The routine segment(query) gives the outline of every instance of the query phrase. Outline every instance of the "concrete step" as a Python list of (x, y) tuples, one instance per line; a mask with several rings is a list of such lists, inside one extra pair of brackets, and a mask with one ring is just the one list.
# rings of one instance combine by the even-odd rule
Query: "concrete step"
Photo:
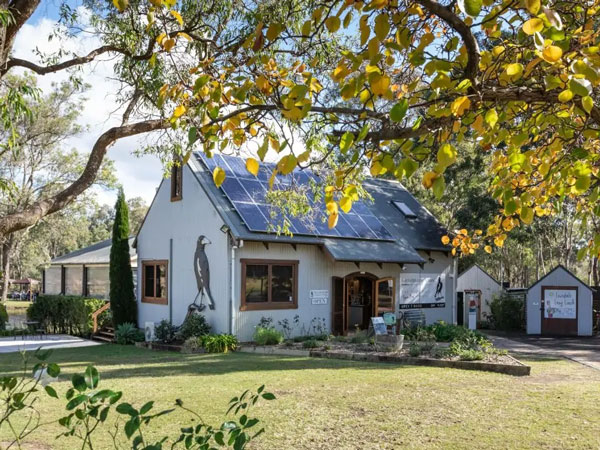
[(96, 334), (91, 337), (92, 340), (103, 342), (112, 343), (114, 339), (113, 337), (97, 334)]

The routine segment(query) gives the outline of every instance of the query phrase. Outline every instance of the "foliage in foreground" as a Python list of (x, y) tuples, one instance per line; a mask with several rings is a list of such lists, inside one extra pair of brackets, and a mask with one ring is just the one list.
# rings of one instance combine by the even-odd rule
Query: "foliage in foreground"
[[(10, 444), (21, 448), (30, 434), (50, 424), (45, 421), (37, 406), (40, 395), (46, 395), (65, 405), (68, 414), (57, 421), (64, 430), (59, 437), (80, 440), (82, 449), (93, 449), (96, 435), (103, 429), (109, 429), (115, 449), (120, 449), (125, 441), (131, 449), (160, 450), (164, 448), (202, 450), (217, 448), (231, 448), (241, 450), (264, 432), (264, 428), (258, 428), (259, 419), (248, 416), (250, 411), (260, 399), (273, 400), (275, 396), (260, 386), (255, 393), (248, 390), (230, 400), (227, 414), (233, 416), (216, 427), (207, 424), (200, 414), (186, 406), (182, 400), (177, 399), (173, 408), (157, 410), (152, 399), (138, 407), (122, 400), (123, 392), (99, 387), (100, 377), (96, 367), (89, 365), (83, 374), (74, 374), (71, 379), (71, 387), (67, 390), (64, 399), (60, 399), (55, 389), (49, 384), (60, 375), (60, 367), (56, 364), (47, 362), (51, 352), (38, 350), (32, 354), (23, 353), (23, 370), (21, 376), (5, 376), (0, 379), (0, 433), (10, 437)], [(192, 416), (190, 424), (183, 424), (177, 436), (164, 436), (151, 443), (145, 436), (157, 418), (171, 413), (178, 408)], [(16, 426), (17, 416), (21, 416), (23, 427)], [(36, 360), (31, 370), (27, 366), (32, 357)]]
[(3, 303), (0, 303), (0, 330), (4, 330), (9, 319), (8, 314), (6, 307)]
[(88, 298), (77, 296), (53, 295), (40, 295), (35, 302), (30, 305), (27, 310), (27, 316), (29, 320), (38, 321), (47, 332), (56, 333), (63, 333), (77, 335), (88, 335), (92, 328), (91, 314), (98, 309), (104, 304), (104, 300)]

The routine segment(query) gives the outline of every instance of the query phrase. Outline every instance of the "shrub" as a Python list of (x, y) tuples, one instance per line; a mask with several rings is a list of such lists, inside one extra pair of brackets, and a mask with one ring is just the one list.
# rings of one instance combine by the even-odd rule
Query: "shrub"
[(491, 313), (489, 317), (489, 322), (495, 329), (502, 330), (521, 330), (525, 328), (525, 322), (524, 303), (522, 299), (516, 298), (506, 294), (502, 294), (501, 296), (494, 298), (490, 304)]
[(155, 327), (155, 335), (157, 340), (163, 343), (168, 344), (175, 340), (178, 329), (177, 327), (171, 324), (168, 320), (164, 319)]
[(363, 344), (368, 342), (368, 338), (367, 333), (363, 331), (360, 331), (350, 338), (350, 342), (354, 344)]
[(198, 337), (191, 337), (187, 339), (183, 344), (181, 349), (182, 353), (193, 353), (197, 352), (203, 348), (203, 335)]
[(88, 298), (77, 296), (53, 295), (40, 295), (35, 302), (30, 305), (27, 310), (27, 316), (29, 320), (38, 321), (47, 333), (61, 333), (85, 336), (91, 332), (92, 326), (91, 314), (105, 304), (104, 300)]
[(136, 342), (140, 342), (144, 341), (145, 337), (144, 331), (137, 328), (134, 324), (129, 322), (125, 322), (117, 326), (117, 328), (115, 331), (115, 340), (117, 344), (126, 345), (131, 345)]
[(462, 350), (456, 355), (458, 356), (460, 360), (466, 361), (470, 361), (483, 360), (485, 355), (482, 351), (471, 349), (464, 349), (466, 350)]
[(232, 335), (228, 334), (219, 334), (217, 335), (206, 335), (201, 338), (205, 349), (207, 353), (227, 353), (230, 351), (235, 351), (238, 346), (238, 341), (236, 337)]
[(284, 340), (283, 334), (279, 331), (273, 328), (266, 328), (258, 326), (255, 331), (253, 337), (254, 342), (258, 345), (276, 345), (280, 343)]
[(311, 349), (312, 348), (317, 348), (319, 345), (316, 339), (311, 339), (304, 341), (302, 347), (303, 345), (303, 348)]
[(413, 342), (410, 346), (409, 349), (409, 355), (412, 357), (417, 357), (421, 355), (422, 351), (421, 345)]
[(6, 307), (3, 303), (0, 303), (0, 330), (4, 330), (5, 329), (9, 319), (8, 314)]
[(191, 314), (186, 317), (183, 323), (178, 329), (177, 336), (183, 340), (193, 337), (197, 337), (209, 334), (211, 329), (210, 325), (206, 321), (205, 317), (201, 314)]

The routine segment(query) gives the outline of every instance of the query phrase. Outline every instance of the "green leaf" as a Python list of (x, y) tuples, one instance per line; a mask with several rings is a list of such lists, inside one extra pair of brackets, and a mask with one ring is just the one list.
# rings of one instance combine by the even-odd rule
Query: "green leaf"
[(445, 180), (443, 176), (438, 176), (440, 177), (436, 178), (432, 186), (434, 195), (437, 200), (441, 199), (444, 193), (445, 189)]
[(154, 403), (153, 401), (149, 401), (142, 406), (139, 412), (140, 416), (141, 415), (145, 414), (152, 409)]
[(83, 376), (79, 374), (74, 374), (76, 375), (73, 375), (71, 380), (74, 388), (79, 391), (82, 392), (86, 390), (87, 388), (86, 382), (84, 377)]
[(342, 136), (340, 142), (340, 149), (342, 153), (346, 153), (352, 146), (354, 142), (354, 135), (350, 132), (346, 131)]
[(67, 403), (66, 408), (67, 410), (71, 410), (75, 408), (79, 405), (87, 400), (87, 396), (83, 394), (81, 394), (75, 397)]
[(459, 0), (458, 5), (461, 11), (466, 14), (472, 17), (478, 16), (482, 9), (483, 1), (481, 0)]
[(402, 100), (394, 105), (390, 111), (389, 115), (391, 120), (395, 122), (399, 122), (403, 120), (408, 110), (408, 102), (406, 99), (402, 99)]
[(368, 132), (369, 132), (370, 126), (367, 122), (362, 128), (357, 137), (356, 142), (360, 142), (361, 141), (367, 136)]
[(268, 400), (274, 400), (276, 398), (274, 394), (269, 392), (266, 392), (261, 395), (263, 399)]
[(127, 415), (134, 417), (138, 415), (138, 411), (134, 408), (133, 408), (131, 404), (127, 403), (121, 403), (116, 407), (116, 411), (120, 414)]
[(511, 197), (505, 204), (504, 212), (506, 216), (510, 216), (515, 213), (518, 207), (518, 205), (515, 199)]
[(57, 398), (58, 398), (58, 396), (55, 390), (50, 386), (45, 386), (44, 388), (47, 394), (52, 397)]
[(99, 380), (99, 374), (96, 368), (95, 367), (90, 365), (86, 368), (85, 375), (85, 380), (86, 384), (89, 389), (94, 389), (98, 386)]
[(191, 146), (197, 141), (197, 128), (192, 126), (189, 130), (188, 133), (188, 145)]
[(54, 363), (50, 363), (47, 368), (47, 372), (49, 376), (54, 378), (58, 377), (58, 376), (60, 372), (60, 367), (56, 364)]

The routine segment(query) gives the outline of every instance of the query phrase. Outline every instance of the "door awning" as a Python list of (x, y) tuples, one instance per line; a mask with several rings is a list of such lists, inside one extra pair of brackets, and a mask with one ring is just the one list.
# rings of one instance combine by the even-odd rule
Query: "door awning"
[(403, 244), (397, 241), (370, 241), (351, 239), (324, 239), (323, 243), (326, 250), (335, 261), (360, 262), (387, 263), (421, 264), (426, 261), (411, 247)]

